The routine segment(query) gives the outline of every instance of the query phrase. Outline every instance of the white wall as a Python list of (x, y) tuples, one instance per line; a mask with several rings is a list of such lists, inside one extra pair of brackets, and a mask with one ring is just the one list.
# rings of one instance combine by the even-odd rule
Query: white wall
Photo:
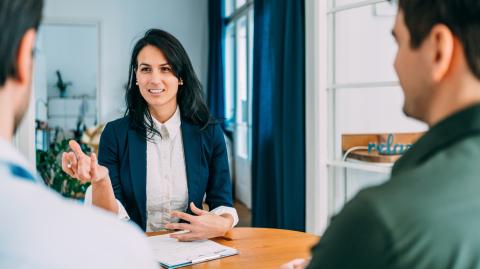
[(60, 71), (64, 83), (70, 82), (73, 84), (67, 87), (66, 96), (77, 96), (86, 95), (94, 98), (96, 94), (98, 55), (98, 29), (93, 25), (63, 25), (47, 24), (42, 26), (40, 31), (43, 36), (43, 49), (46, 59), (47, 92), (49, 97), (54, 96), (59, 96), (60, 92), (55, 85), (58, 80), (56, 70)]
[(109, 121), (122, 115), (124, 111), (124, 86), (127, 81), (129, 60), (132, 48), (136, 40), (149, 28), (161, 28), (171, 33), (179, 39), (186, 49), (201, 82), (205, 86), (207, 78), (208, 44), (208, 0), (144, 0), (140, 1), (128, 0), (84, 0), (80, 1), (70, 0), (47, 0), (44, 12), (44, 18), (51, 21), (56, 19), (78, 21), (100, 21), (101, 32), (100, 65), (100, 90), (99, 94), (100, 104), (100, 121)]
[(48, 98), (47, 91), (47, 81), (46, 60), (45, 55), (46, 54), (42, 53), (43, 49), (43, 38), (40, 33), (37, 37), (36, 45), (37, 49), (35, 56), (34, 75), (34, 80), (32, 85), (32, 89), (34, 92), (35, 100), (32, 99), (31, 102), (35, 109), (35, 118), (43, 121), (47, 121), (47, 102)]

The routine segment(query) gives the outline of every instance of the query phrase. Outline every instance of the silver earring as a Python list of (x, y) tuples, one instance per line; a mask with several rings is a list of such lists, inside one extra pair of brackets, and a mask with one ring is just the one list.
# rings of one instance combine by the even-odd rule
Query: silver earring
[(183, 85), (183, 80), (180, 79), (179, 84), (179, 85)]
[(139, 85), (138, 82), (139, 81), (136, 81), (136, 85)]

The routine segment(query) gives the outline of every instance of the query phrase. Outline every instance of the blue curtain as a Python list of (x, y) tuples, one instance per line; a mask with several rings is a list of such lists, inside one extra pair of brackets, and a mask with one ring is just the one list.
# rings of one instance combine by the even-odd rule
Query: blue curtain
[(224, 74), (223, 51), (224, 30), (223, 13), (223, 0), (209, 0), (209, 53), (208, 70), (207, 93), (207, 102), (211, 113), (214, 118), (222, 120), (225, 118), (224, 91)]
[(254, 42), (253, 87), (253, 149), (252, 172), (252, 200), (253, 226), (278, 228), (305, 231), (305, 46), (305, 4), (304, 0), (255, 0), (254, 7)]

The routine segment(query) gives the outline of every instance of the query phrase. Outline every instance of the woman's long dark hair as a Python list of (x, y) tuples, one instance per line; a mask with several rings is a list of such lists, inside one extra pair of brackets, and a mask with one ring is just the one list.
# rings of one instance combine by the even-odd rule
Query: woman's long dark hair
[(137, 57), (140, 51), (147, 45), (151, 45), (161, 50), (165, 56), (173, 71), (176, 77), (183, 80), (183, 85), (180, 85), (177, 93), (177, 102), (180, 109), (182, 119), (194, 124), (199, 125), (203, 129), (209, 124), (214, 122), (204, 101), (202, 86), (197, 77), (194, 71), (190, 60), (184, 48), (176, 38), (167, 32), (157, 29), (150, 29), (145, 34), (135, 45), (132, 52), (129, 70), (129, 78), (127, 83), (125, 96), (127, 107), (125, 115), (130, 117), (130, 125), (148, 140), (155, 134), (159, 134), (159, 132), (155, 127), (152, 117), (148, 109), (148, 104), (142, 96), (136, 83)]

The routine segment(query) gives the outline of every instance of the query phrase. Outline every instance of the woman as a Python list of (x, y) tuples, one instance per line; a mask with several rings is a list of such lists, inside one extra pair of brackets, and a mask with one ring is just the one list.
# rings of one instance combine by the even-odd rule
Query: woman
[[(127, 110), (124, 117), (107, 124), (100, 139), (98, 165), (96, 155), (86, 156), (75, 141), (70, 141), (70, 146), (73, 151), (62, 155), (62, 167), (65, 172), (83, 182), (92, 182), (92, 204), (113, 212), (123, 219), (131, 219), (146, 231), (155, 231), (163, 229), (181, 229), (189, 232), (171, 236), (183, 241), (196, 240), (222, 236), (238, 222), (237, 212), (232, 206), (231, 184), (225, 143), (222, 130), (218, 124), (213, 121), (203, 100), (201, 86), (185, 50), (178, 40), (168, 33), (157, 29), (151, 29), (136, 43), (132, 54), (126, 96)], [(204, 198), (211, 211), (201, 210)]]

